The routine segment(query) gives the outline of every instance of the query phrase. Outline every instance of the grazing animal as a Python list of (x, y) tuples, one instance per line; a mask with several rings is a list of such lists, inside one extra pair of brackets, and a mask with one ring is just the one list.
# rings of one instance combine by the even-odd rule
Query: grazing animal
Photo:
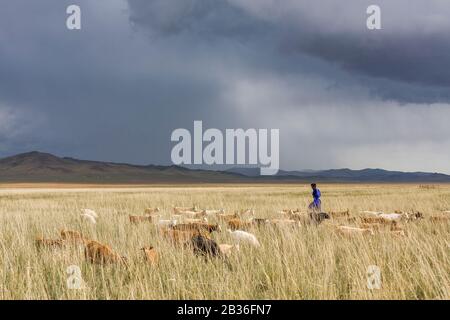
[(233, 214), (217, 214), (217, 218), (220, 220), (227, 222), (233, 219), (239, 219), (239, 215), (237, 212)]
[(284, 209), (278, 212), (278, 213), (282, 215), (289, 215), (296, 214), (300, 214), (300, 210), (298, 209), (292, 210), (294, 209)]
[(450, 222), (450, 216), (431, 216), (430, 219), (431, 222), (437, 222), (435, 223), (444, 222)]
[(337, 228), (338, 232), (344, 235), (360, 234), (365, 235), (373, 235), (374, 233), (372, 229), (362, 228), (353, 227), (347, 226), (338, 226)]
[(205, 217), (201, 219), (194, 219), (186, 218), (184, 221), (184, 222), (189, 224), (196, 223), (207, 223), (208, 221), (209, 220)]
[(393, 213), (388, 213), (372, 211), (363, 211), (363, 213), (369, 214), (377, 217), (386, 221), (398, 221), (403, 220), (408, 221), (420, 219), (423, 219), (423, 215), (422, 213), (417, 211), (412, 213), (402, 212), (398, 210), (397, 210)]
[(159, 207), (154, 207), (156, 208), (146, 208), (144, 211), (145, 214), (153, 214), (161, 211)]
[(190, 243), (192, 246), (195, 255), (201, 255), (207, 257), (220, 257), (222, 254), (219, 246), (216, 241), (198, 234), (196, 235), (195, 235), (191, 238)]
[(206, 209), (201, 212), (205, 215), (209, 215), (207, 216), (212, 215), (223, 214), (225, 213), (224, 209), (212, 210), (208, 210)]
[(260, 244), (258, 240), (255, 235), (252, 234), (241, 230), (235, 230), (235, 231), (228, 229), (227, 231), (229, 232), (231, 236), (236, 242), (241, 243), (248, 243), (256, 247), (260, 247)]
[(406, 234), (404, 230), (391, 230), (391, 234), (393, 234), (399, 236), (406, 236)]
[(287, 219), (299, 221), (304, 222), (309, 221), (310, 219), (309, 215), (305, 213), (296, 212), (292, 212), (292, 213), (283, 214), (283, 216), (287, 216)]
[(335, 211), (329, 212), (329, 215), (333, 218), (345, 217), (349, 217), (349, 211), (348, 209), (345, 211)]
[(362, 223), (360, 227), (364, 229), (368, 229), (379, 230), (386, 226), (385, 224), (377, 223)]
[(295, 220), (291, 219), (272, 219), (267, 221), (273, 225), (282, 227), (285, 226), (294, 226), (298, 225), (299, 222)]
[(424, 215), (420, 212), (417, 211), (412, 213), (407, 213), (408, 220), (412, 220), (423, 219), (424, 217)]
[(254, 216), (255, 214), (255, 212), (253, 208), (249, 209), (245, 209), (240, 211), (242, 212), (239, 214), (244, 215), (250, 215)]
[(260, 227), (258, 226), (263, 226), (267, 224), (269, 221), (268, 219), (260, 218), (253, 218), (252, 221), (254, 225)]
[(131, 223), (136, 224), (143, 222), (152, 222), (152, 218), (154, 218), (150, 215), (141, 216), (135, 215), (129, 215), (129, 219)]
[(187, 231), (205, 231), (209, 233), (213, 233), (211, 232), (215, 231), (221, 232), (221, 228), (220, 225), (216, 224), (211, 224), (204, 222), (200, 222), (198, 223), (187, 223), (179, 224), (172, 226), (172, 229), (176, 230)]
[(159, 257), (158, 253), (154, 247), (152, 246), (147, 246), (149, 247), (145, 247), (141, 248), (144, 254), (144, 258), (150, 265), (155, 266), (159, 263)]
[(67, 230), (61, 230), (60, 233), (61, 239), (69, 243), (76, 244), (85, 244), (88, 240), (85, 239), (81, 233), (77, 231)]
[(85, 247), (85, 256), (86, 260), (92, 263), (99, 264), (107, 264), (114, 263), (128, 265), (126, 257), (121, 256), (112, 250), (110, 246), (102, 244), (96, 241), (89, 241)]
[(311, 213), (310, 211), (310, 219), (314, 222), (318, 224), (319, 224), (323, 221), (327, 219), (330, 219), (330, 215), (327, 213), (323, 212), (319, 212), (317, 213), (312, 211)]
[(406, 217), (404, 216), (406, 215), (397, 213), (393, 213), (385, 214), (387, 213), (383, 213), (378, 215), (378, 217), (387, 221), (399, 221), (403, 218)]
[(383, 213), (384, 212), (370, 211), (365, 210), (367, 211), (363, 211), (361, 212), (365, 214), (378, 215)]
[(83, 215), (84, 214), (85, 214), (93, 216), (96, 219), (98, 219), (98, 215), (94, 210), (90, 209), (83, 209), (81, 210)]
[(378, 217), (361, 217), (361, 221), (366, 224), (386, 224), (387, 221), (385, 219)]
[(200, 234), (200, 232), (196, 230), (190, 230), (186, 231), (169, 229), (162, 229), (162, 233), (163, 237), (175, 244), (184, 244), (191, 240), (193, 236), (195, 236)]
[(64, 246), (65, 244), (64, 240), (60, 239), (46, 239), (42, 237), (39, 237), (35, 239), (35, 245), (39, 248), (60, 248)]
[(226, 244), (219, 244), (219, 247), (222, 254), (223, 255), (228, 257), (232, 255), (234, 253), (232, 252), (236, 252), (240, 251), (240, 247), (239, 244), (234, 245)]
[(156, 224), (157, 226), (162, 227), (172, 227), (176, 225), (177, 225), (178, 221), (175, 219), (167, 220), (169, 219), (161, 219), (156, 222)]
[(209, 258), (218, 258), (222, 259), (229, 269), (233, 270), (232, 266), (227, 258), (227, 256), (223, 254), (221, 249), (217, 242), (207, 237), (200, 235), (196, 235), (191, 238), (189, 243), (192, 248), (195, 255), (199, 256), (203, 256), (206, 260)]
[[(381, 223), (385, 222), (400, 221), (410, 221), (414, 220), (421, 219), (423, 218), (423, 214), (419, 212), (408, 213), (404, 213), (398, 210), (394, 213), (388, 213), (378, 212), (368, 211), (364, 211), (364, 213), (373, 215), (373, 221), (377, 220), (376, 221)], [(364, 218), (362, 219), (366, 219), (367, 222), (371, 219), (369, 218)]]
[(96, 223), (96, 218), (92, 215), (86, 213), (82, 213), (81, 216), (82, 220), (88, 222), (91, 224), (95, 225)]
[(248, 221), (243, 221), (239, 219), (232, 219), (227, 222), (227, 223), (231, 230), (248, 229), (252, 227), (254, 225), (252, 220)]
[(173, 209), (173, 213), (176, 214), (184, 212), (197, 212), (198, 210), (196, 206), (195, 205), (192, 207), (180, 207), (174, 206)]
[(203, 211), (177, 211), (177, 215), (186, 216), (190, 218), (200, 218), (205, 217), (205, 213), (204, 215)]

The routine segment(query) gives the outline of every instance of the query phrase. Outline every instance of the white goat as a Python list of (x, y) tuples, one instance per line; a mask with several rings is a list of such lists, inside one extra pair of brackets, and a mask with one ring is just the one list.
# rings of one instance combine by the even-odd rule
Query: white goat
[(98, 215), (94, 210), (88, 209), (83, 209), (81, 210), (83, 215), (84, 214), (90, 215), (96, 219), (98, 219)]
[(260, 244), (255, 235), (252, 234), (241, 230), (237, 230), (233, 231), (229, 229), (227, 231), (231, 234), (232, 238), (239, 243), (242, 242), (246, 242), (256, 247), (258, 247), (261, 245)]
[(96, 224), (96, 219), (95, 217), (91, 215), (86, 213), (82, 213), (81, 216), (81, 217), (83, 220), (88, 222), (92, 224)]

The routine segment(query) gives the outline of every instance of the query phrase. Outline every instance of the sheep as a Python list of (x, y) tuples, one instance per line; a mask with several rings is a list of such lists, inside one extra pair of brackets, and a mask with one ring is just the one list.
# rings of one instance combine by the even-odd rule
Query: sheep
[(229, 229), (226, 231), (228, 231), (233, 239), (239, 243), (243, 242), (248, 243), (255, 247), (260, 247), (260, 244), (255, 235), (252, 234), (241, 230), (236, 230), (234, 231)]

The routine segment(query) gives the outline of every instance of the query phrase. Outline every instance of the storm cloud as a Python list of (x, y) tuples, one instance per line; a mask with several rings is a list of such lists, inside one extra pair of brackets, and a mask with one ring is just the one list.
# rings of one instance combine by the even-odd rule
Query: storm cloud
[[(124, 162), (170, 164), (170, 132), (181, 127), (191, 129), (194, 120), (202, 120), (205, 127), (228, 128), (279, 128), (281, 141), (280, 160), (282, 169), (350, 167), (354, 168), (375, 167), (413, 171), (418, 170), (449, 172), (450, 127), (446, 122), (450, 115), (450, 18), (450, 4), (440, 0), (423, 1), (417, 0), (375, 1), (382, 9), (382, 30), (369, 31), (366, 27), (366, 9), (373, 1), (360, 0), (342, 1), (325, 0), (315, 4), (300, 0), (171, 0), (29, 1), (19, 0), (2, 3), (0, 14), (0, 156), (33, 149), (82, 158)], [(82, 9), (82, 30), (70, 31), (65, 28), (66, 7), (76, 2)]]

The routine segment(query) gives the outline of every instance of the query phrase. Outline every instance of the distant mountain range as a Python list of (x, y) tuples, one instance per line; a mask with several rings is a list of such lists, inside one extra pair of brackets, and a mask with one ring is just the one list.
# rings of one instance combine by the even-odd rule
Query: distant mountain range
[(66, 157), (62, 158), (51, 154), (34, 151), (0, 159), (0, 182), (50, 182), (73, 183), (143, 183), (147, 184), (156, 183), (246, 183), (261, 182), (297, 182), (301, 183), (312, 182), (357, 182), (380, 183), (384, 182), (399, 183), (450, 183), (450, 175), (436, 173), (388, 171), (380, 169), (368, 169), (360, 170), (342, 169), (315, 171), (314, 170), (288, 171), (280, 170), (276, 176), (259, 176), (259, 168), (235, 168), (224, 171), (195, 170), (177, 166), (135, 165), (123, 163), (116, 163), (82, 160)]
[[(280, 170), (276, 177), (279, 180), (298, 180), (305, 181), (328, 182), (386, 182), (410, 183), (414, 182), (437, 183), (445, 183), (450, 182), (450, 175), (438, 173), (414, 172), (391, 171), (380, 169), (373, 169), (353, 170), (346, 168), (342, 169), (316, 170), (288, 171)], [(255, 177), (259, 176), (259, 168), (234, 168), (227, 170), (227, 172), (240, 174), (249, 177)]]

